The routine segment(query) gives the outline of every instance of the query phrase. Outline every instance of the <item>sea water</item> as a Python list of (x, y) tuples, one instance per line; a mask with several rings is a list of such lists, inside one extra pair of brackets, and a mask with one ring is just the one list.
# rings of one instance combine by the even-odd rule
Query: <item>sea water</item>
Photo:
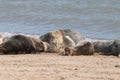
[(120, 0), (0, 0), (0, 32), (6, 33), (4, 32), (11, 33), (17, 33), (32, 34), (41, 35), (50, 31), (52, 31), (56, 29), (72, 29), (78, 31), (82, 34), (86, 36), (86, 37), (93, 38), (113, 39), (120, 38)]

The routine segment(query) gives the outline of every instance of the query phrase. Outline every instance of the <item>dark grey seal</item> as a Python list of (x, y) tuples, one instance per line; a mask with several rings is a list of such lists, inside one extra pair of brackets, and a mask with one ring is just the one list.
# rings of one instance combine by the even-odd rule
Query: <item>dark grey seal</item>
[(106, 55), (112, 54), (111, 53), (110, 47), (113, 42), (114, 41), (109, 40), (111, 41), (107, 40), (106, 41), (104, 40), (96, 40), (91, 43), (93, 43), (95, 52), (100, 52)]
[(114, 40), (113, 44), (111, 46), (111, 54), (118, 56), (120, 56), (120, 39), (115, 39), (117, 40)]
[(36, 52), (40, 52), (44, 51), (44, 43), (40, 40), (39, 40), (29, 37), (22, 35), (15, 35), (11, 37), (6, 41), (1, 44), (0, 45), (0, 52), (5, 53), (3, 54), (16, 53), (14, 54), (21, 53), (27, 53)]

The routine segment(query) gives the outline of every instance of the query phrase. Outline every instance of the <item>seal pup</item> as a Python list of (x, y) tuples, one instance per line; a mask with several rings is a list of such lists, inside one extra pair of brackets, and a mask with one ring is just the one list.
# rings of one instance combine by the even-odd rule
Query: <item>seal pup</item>
[(65, 49), (65, 53), (62, 54), (64, 55), (68, 55), (72, 56), (77, 55), (93, 55), (94, 53), (94, 47), (92, 43), (88, 41), (81, 41), (74, 47), (66, 47)]

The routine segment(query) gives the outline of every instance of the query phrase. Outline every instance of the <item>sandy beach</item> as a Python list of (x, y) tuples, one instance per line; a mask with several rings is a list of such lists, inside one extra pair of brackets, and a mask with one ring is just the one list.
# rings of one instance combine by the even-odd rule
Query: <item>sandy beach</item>
[(37, 54), (29, 54), (11, 55), (0, 55), (0, 80), (120, 80), (120, 67), (116, 67), (116, 64), (120, 64), (120, 58), (113, 56), (104, 56), (100, 55), (88, 56), (63, 56), (52, 53), (43, 53), (39, 54), (39, 53)]

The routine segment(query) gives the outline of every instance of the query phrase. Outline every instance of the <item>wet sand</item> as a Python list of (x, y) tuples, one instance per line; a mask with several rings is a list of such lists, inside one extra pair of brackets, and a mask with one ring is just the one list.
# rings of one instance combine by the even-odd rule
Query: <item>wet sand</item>
[(120, 80), (120, 66), (116, 67), (117, 64), (120, 64), (120, 58), (113, 56), (103, 56), (99, 55), (89, 56), (63, 56), (50, 53), (43, 53), (41, 54), (29, 54), (11, 55), (0, 55), (0, 80)]

